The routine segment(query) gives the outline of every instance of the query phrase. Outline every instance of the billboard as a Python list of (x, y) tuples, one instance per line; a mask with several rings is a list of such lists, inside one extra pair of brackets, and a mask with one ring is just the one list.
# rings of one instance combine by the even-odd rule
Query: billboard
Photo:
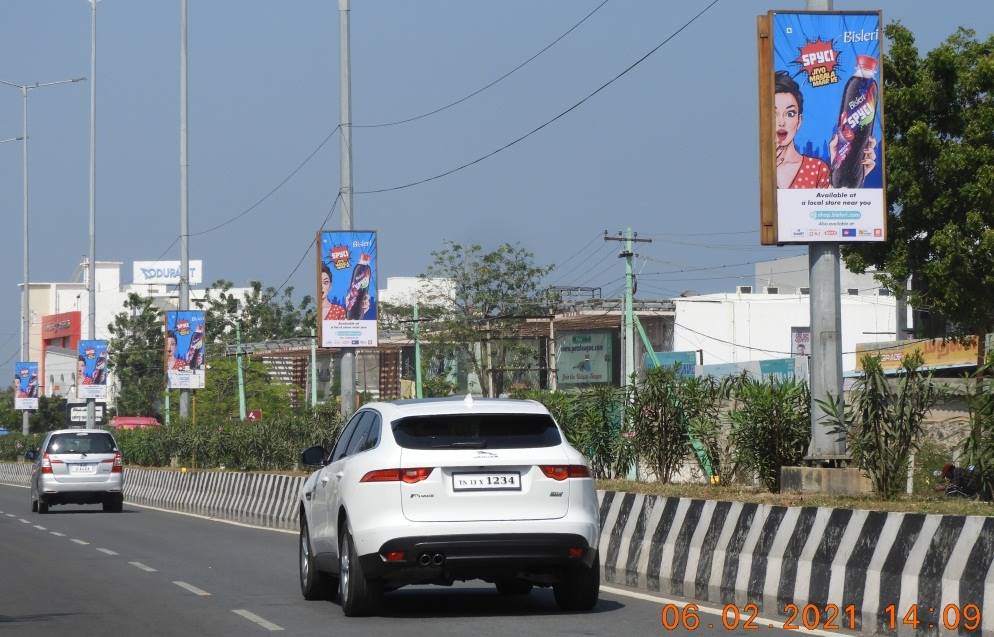
[[(181, 261), (134, 261), (133, 266), (133, 284), (152, 284), (179, 285), (181, 276)], [(189, 260), (189, 284), (194, 285), (201, 284), (203, 279), (203, 269), (202, 260)]]
[(15, 410), (37, 410), (39, 399), (39, 367), (37, 362), (15, 362), (14, 371)]
[(886, 203), (884, 186), (882, 28), (881, 12), (773, 12), (759, 17), (760, 91), (761, 243), (766, 244), (834, 242), (878, 242), (886, 240)]
[(801, 357), (811, 355), (811, 340), (810, 327), (804, 327), (791, 327), (791, 339), (790, 348), (791, 356), (796, 357)]
[(967, 338), (965, 342), (949, 339), (927, 339), (856, 344), (856, 371), (863, 372), (862, 359), (865, 354), (880, 355), (882, 369), (895, 372), (901, 368), (901, 361), (903, 357), (917, 350), (922, 353), (925, 369), (937, 369), (976, 366), (978, 356), (978, 341), (976, 336)]
[(109, 343), (105, 340), (80, 340), (78, 347), (77, 378), (77, 398), (86, 399), (106, 400), (107, 396), (108, 356), (107, 347)]
[[(680, 351), (678, 352), (655, 352), (655, 360), (660, 368), (672, 368), (679, 363), (678, 374), (682, 376), (694, 376), (698, 358), (698, 353), (695, 351)], [(655, 367), (652, 356), (646, 352), (644, 360), (645, 367), (648, 369)]]
[(167, 388), (172, 389), (204, 389), (206, 359), (205, 312), (200, 310), (186, 310), (184, 311), (166, 311), (165, 316), (166, 325), (165, 346), (165, 362), (167, 377)]
[(611, 383), (613, 367), (613, 332), (566, 332), (556, 334), (556, 352), (557, 382), (560, 387)]
[(318, 319), (321, 346), (342, 348), (373, 347), (377, 346), (377, 240), (375, 231), (320, 231), (317, 237), (318, 256), (317, 271), (319, 308)]

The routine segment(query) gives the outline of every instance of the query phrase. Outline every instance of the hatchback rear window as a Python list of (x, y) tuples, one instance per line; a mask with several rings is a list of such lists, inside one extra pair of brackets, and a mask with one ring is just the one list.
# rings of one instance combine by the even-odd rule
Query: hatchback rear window
[(392, 423), (394, 436), (400, 447), (412, 449), (509, 449), (556, 446), (561, 443), (561, 436), (551, 416), (539, 414), (456, 414), (452, 415), (415, 416), (400, 419)]
[(99, 432), (54, 433), (48, 444), (47, 453), (58, 454), (83, 454), (114, 453), (117, 449), (115, 442), (110, 434)]

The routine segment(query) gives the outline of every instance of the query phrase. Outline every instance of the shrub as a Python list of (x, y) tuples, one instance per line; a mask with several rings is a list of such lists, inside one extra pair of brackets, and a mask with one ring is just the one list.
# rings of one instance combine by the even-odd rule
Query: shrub
[(965, 466), (974, 465), (981, 478), (981, 492), (989, 496), (994, 490), (994, 380), (990, 379), (991, 366), (983, 366), (971, 377), (967, 377), (964, 397), (968, 412), (968, 432), (960, 446), (961, 463)]
[(779, 492), (781, 467), (798, 464), (804, 457), (810, 440), (810, 396), (806, 382), (801, 381), (775, 378), (765, 381), (744, 378), (739, 381), (736, 392), (736, 404), (729, 414), (731, 425), (730, 438), (733, 448), (735, 461), (756, 475), (770, 491)]
[(865, 355), (861, 360), (864, 374), (855, 384), (850, 392), (848, 405), (842, 406), (832, 399), (816, 401), (826, 416), (826, 423), (835, 433), (846, 436), (852, 457), (857, 466), (869, 474), (879, 495), (889, 499), (896, 497), (905, 487), (910, 456), (918, 448), (923, 432), (924, 417), (936, 400), (936, 389), (930, 376), (919, 371), (924, 361), (918, 351), (902, 359), (902, 371), (894, 389), (885, 375), (878, 356)]

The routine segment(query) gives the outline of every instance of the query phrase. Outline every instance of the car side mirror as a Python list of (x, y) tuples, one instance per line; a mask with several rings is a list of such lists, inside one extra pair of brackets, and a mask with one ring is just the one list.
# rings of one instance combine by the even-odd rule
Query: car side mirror
[(37, 457), (37, 452), (33, 450), (29, 450), (25, 452), (25, 459), (33, 462)]
[(326, 450), (321, 446), (312, 446), (301, 453), (300, 461), (303, 466), (322, 466), (324, 463), (324, 459), (327, 455)]

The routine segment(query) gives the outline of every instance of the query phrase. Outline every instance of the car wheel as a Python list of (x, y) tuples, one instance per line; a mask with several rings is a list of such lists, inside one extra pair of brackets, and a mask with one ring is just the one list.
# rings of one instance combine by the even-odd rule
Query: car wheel
[(498, 580), (496, 584), (497, 592), (503, 596), (513, 596), (526, 595), (530, 593), (533, 587), (531, 583), (518, 579), (508, 579), (506, 580)]
[(37, 512), (40, 514), (47, 514), (49, 510), (49, 504), (43, 499), (39, 498), (37, 502)]
[(349, 531), (345, 530), (340, 540), (339, 559), (339, 596), (344, 614), (349, 617), (366, 615), (376, 610), (381, 600), (382, 592), (382, 584), (375, 580), (367, 579), (357, 555), (353, 539)]
[(600, 582), (600, 570), (599, 555), (595, 553), (593, 563), (590, 567), (582, 567), (576, 571), (567, 574), (565, 579), (554, 587), (554, 596), (558, 605), (562, 610), (573, 611), (586, 611), (592, 609), (598, 602)]
[(331, 578), (318, 570), (316, 560), (312, 554), (307, 523), (303, 519), (299, 536), (299, 576), (302, 595), (307, 600), (323, 600), (331, 598), (334, 593)]
[(106, 512), (120, 513), (123, 509), (123, 495), (118, 495), (116, 496), (111, 496), (104, 500), (102, 504), (103, 511)]

